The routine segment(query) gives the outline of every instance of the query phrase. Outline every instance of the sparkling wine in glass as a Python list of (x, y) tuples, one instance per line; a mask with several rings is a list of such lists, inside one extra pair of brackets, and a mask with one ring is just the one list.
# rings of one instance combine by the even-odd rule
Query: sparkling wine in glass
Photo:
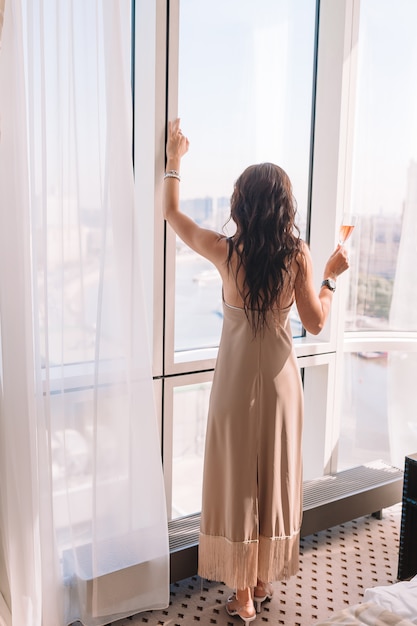
[(339, 229), (339, 244), (344, 245), (349, 238), (352, 233), (355, 226), (357, 222), (357, 215), (350, 213), (344, 213), (342, 219)]

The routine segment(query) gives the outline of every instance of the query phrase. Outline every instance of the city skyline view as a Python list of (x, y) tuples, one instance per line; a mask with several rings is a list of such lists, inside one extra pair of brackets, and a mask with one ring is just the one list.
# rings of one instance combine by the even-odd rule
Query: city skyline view
[[(350, 295), (346, 320), (346, 330), (380, 327), (388, 325), (394, 278), (396, 273), (397, 259), (401, 238), (403, 216), (376, 214), (361, 217), (348, 245), (352, 262), (350, 277)], [(213, 346), (217, 345), (221, 328), (221, 280), (214, 266), (191, 251), (177, 238), (176, 285), (176, 335), (175, 348), (180, 351)], [(182, 201), (182, 208), (202, 226), (221, 232), (229, 214), (228, 198), (215, 198), (207, 197)], [(294, 314), (294, 336), (300, 335), (301, 329)], [(372, 293), (366, 293), (365, 284), (372, 285)], [(229, 223), (225, 234), (230, 234), (233, 228)], [(371, 247), (371, 256), (362, 254)]]

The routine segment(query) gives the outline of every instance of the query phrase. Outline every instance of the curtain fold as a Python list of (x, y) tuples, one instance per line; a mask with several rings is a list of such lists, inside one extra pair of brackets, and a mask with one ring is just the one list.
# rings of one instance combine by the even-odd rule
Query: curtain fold
[[(26, 209), (29, 197), (27, 159), (21, 157), (25, 152), (25, 92), (23, 70), (23, 51), (17, 42), (22, 26), (19, 8), (7, 1), (3, 23), (0, 58), (0, 195), (0, 306), (2, 365), (1, 369), (2, 389), (0, 408), (0, 515), (3, 562), (1, 570), (2, 617), (7, 624), (11, 617), (6, 610), (13, 608), (13, 624), (40, 624), (41, 612), (39, 597), (39, 546), (36, 536), (39, 516), (37, 503), (39, 495), (37, 483), (36, 441), (33, 399), (34, 389), (30, 270), (29, 245), (30, 239), (29, 224)], [(21, 133), (17, 127), (22, 124)]]
[(0, 513), (1, 519), (0, 614), (7, 625), (6, 607), (10, 608), (13, 626), (55, 626), (79, 620), (86, 626), (99, 626), (143, 610), (166, 607), (169, 603), (168, 536), (159, 442), (154, 403), (137, 225), (134, 207), (134, 182), (131, 156), (132, 120), (130, 85), (130, 3), (109, 0), (69, 3), (65, 0), (16, 0), (6, 4), (0, 59), (0, 312), (1, 330)]
[[(417, 365), (417, 354), (412, 351), (396, 351), (391, 350), (388, 354), (387, 395), (387, 408), (391, 463), (403, 470), (405, 456), (414, 453), (417, 449), (417, 426), (415, 417), (417, 408), (417, 400), (414, 392), (415, 376)], [(403, 208), (401, 237), (399, 246), (390, 312), (389, 323), (391, 328), (414, 332), (417, 328), (417, 287), (414, 275), (417, 257), (416, 250), (417, 220), (417, 160), (412, 159), (408, 165), (406, 193)]]

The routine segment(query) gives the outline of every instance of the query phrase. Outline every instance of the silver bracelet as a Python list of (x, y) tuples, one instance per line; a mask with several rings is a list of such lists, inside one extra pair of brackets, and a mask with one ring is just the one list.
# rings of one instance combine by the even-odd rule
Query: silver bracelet
[(181, 179), (179, 172), (175, 170), (168, 170), (164, 175), (164, 180), (168, 178), (174, 178), (180, 181)]

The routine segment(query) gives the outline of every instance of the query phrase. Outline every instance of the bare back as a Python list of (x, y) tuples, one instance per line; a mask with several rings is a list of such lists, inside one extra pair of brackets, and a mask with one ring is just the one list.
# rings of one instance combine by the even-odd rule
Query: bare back
[[(223, 290), (223, 296), (226, 303), (232, 306), (240, 308), (244, 308), (244, 303), (241, 294), (244, 290), (244, 281), (245, 275), (243, 266), (238, 270), (238, 266), (239, 260), (236, 251), (233, 251), (230, 262), (230, 267), (227, 262), (230, 242), (226, 238), (222, 238), (221, 243), (219, 240), (219, 248), (218, 252), (219, 259), (213, 260), (222, 278)], [(283, 293), (281, 301), (276, 304), (276, 309), (284, 309), (291, 305), (294, 301), (294, 286), (297, 269), (295, 266), (290, 276), (286, 275), (285, 279)], [(222, 251), (223, 255), (219, 252)]]

